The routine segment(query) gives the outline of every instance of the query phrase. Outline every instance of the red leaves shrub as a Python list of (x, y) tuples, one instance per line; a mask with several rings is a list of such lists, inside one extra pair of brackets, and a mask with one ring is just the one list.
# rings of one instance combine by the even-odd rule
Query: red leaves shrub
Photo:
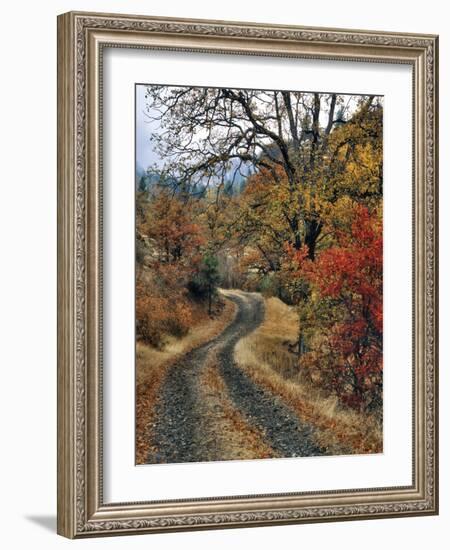
[(308, 260), (306, 247), (298, 251), (288, 250), (291, 260), (297, 267), (295, 276), (309, 284), (312, 298), (305, 307), (315, 307), (320, 312), (320, 304), (326, 302), (326, 315), (321, 316), (322, 326), (315, 326), (315, 332), (323, 331), (319, 346), (316, 339), (312, 339), (310, 350), (300, 358), (300, 364), (308, 372), (319, 373), (321, 385), (336, 393), (345, 404), (357, 409), (381, 411), (382, 395), (383, 270), (382, 255), (382, 225), (380, 217), (361, 205), (353, 205), (351, 228), (337, 232), (335, 245), (317, 253), (315, 261)]

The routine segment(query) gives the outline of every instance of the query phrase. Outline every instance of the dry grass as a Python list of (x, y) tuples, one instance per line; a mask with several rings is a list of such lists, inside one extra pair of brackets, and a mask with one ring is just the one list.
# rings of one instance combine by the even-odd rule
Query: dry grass
[(210, 340), (219, 334), (232, 320), (235, 314), (235, 306), (226, 299), (222, 313), (218, 316), (212, 319), (204, 312), (196, 312), (194, 316), (196, 323), (190, 329), (187, 335), (181, 338), (170, 336), (165, 336), (165, 344), (163, 349), (158, 349), (140, 342), (136, 343), (136, 383), (138, 384), (150, 381), (155, 375), (155, 371), (169, 364), (184, 354)]
[(233, 404), (228, 395), (227, 389), (217, 367), (217, 359), (216, 355), (210, 355), (206, 368), (202, 369), (199, 387), (202, 394), (199, 403), (203, 409), (202, 414), (205, 424), (203, 431), (204, 440), (210, 438), (209, 444), (204, 447), (212, 449), (214, 454), (207, 460), (237, 460), (273, 458), (278, 456), (272, 448), (265, 443), (264, 435), (258, 428), (251, 426)]
[(247, 372), (257, 384), (282, 397), (289, 406), (298, 413), (301, 419), (316, 426), (316, 439), (319, 445), (326, 448), (331, 454), (369, 453), (382, 452), (382, 432), (375, 420), (367, 416), (341, 406), (335, 396), (327, 397), (318, 389), (305, 382), (298, 371), (296, 355), (288, 350), (296, 341), (298, 329), (298, 321), (294, 310), (276, 298), (268, 298), (266, 302), (266, 317), (262, 325), (253, 333), (239, 341), (235, 350), (236, 363)]
[(188, 334), (182, 338), (167, 337), (165, 346), (162, 351), (140, 342), (136, 346), (136, 464), (145, 464), (151, 443), (152, 433), (152, 426), (155, 420), (155, 406), (163, 383), (169, 368), (183, 355), (215, 337), (233, 320), (235, 313), (235, 305), (226, 299), (221, 315), (211, 320), (208, 316), (196, 317), (198, 324), (191, 328)]

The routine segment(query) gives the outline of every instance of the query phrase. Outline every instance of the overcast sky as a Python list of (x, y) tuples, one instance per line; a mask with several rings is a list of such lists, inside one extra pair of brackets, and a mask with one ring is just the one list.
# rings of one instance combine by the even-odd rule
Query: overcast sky
[(145, 94), (147, 85), (137, 85), (136, 88), (136, 171), (146, 170), (151, 165), (155, 163), (161, 165), (162, 163), (160, 158), (153, 150), (150, 141), (150, 136), (158, 127), (157, 123), (149, 121), (145, 114)]

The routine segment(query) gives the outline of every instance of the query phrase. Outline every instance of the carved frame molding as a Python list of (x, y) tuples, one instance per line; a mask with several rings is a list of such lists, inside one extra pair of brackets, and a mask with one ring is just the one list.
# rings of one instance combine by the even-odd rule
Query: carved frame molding
[[(71, 12), (58, 17), (58, 523), (58, 533), (68, 537), (207, 528), (232, 527), (432, 514), (438, 512), (437, 381), (437, 98), (437, 36), (240, 23)], [(159, 502), (104, 504), (102, 500), (101, 369), (102, 281), (101, 254), (101, 97), (102, 51), (105, 46), (242, 54), (354, 60), (371, 62), (406, 63), (413, 65), (414, 115), (414, 351), (414, 462), (412, 486), (310, 493), (200, 499)]]

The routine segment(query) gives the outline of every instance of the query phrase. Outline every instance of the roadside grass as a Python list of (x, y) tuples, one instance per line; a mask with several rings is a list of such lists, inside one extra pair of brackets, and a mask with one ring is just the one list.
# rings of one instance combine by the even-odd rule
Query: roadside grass
[(180, 357), (217, 336), (233, 320), (235, 313), (235, 305), (226, 299), (221, 314), (212, 319), (206, 314), (194, 316), (197, 324), (191, 327), (187, 335), (181, 338), (166, 336), (163, 349), (157, 349), (142, 342), (136, 342), (136, 407), (135, 411), (136, 433), (136, 464), (145, 464), (152, 442), (152, 429), (155, 422), (155, 406), (164, 380), (170, 366), (174, 364)]
[(361, 454), (382, 452), (382, 430), (374, 418), (347, 408), (339, 403), (337, 396), (327, 396), (318, 388), (305, 381), (298, 370), (296, 355), (290, 351), (296, 342), (298, 331), (298, 321), (295, 311), (277, 298), (265, 298), (265, 320), (257, 330), (239, 341), (235, 349), (235, 361), (258, 384), (284, 399), (287, 404), (295, 411), (303, 421), (310, 423), (316, 428), (315, 438), (318, 444), (326, 449), (332, 454)]

